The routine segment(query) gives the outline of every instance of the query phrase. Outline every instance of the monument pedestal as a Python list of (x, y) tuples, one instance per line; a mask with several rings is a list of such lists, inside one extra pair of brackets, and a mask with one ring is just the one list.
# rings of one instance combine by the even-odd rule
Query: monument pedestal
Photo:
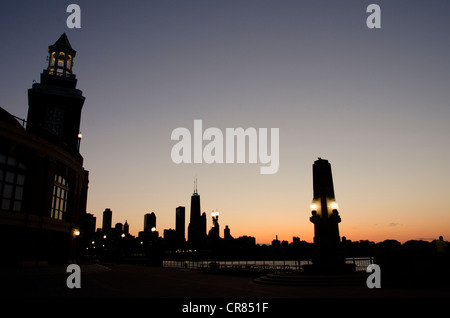
[(312, 264), (302, 266), (302, 272), (298, 273), (286, 274), (274, 273), (258, 278), (255, 282), (264, 284), (316, 286), (333, 285), (363, 285), (365, 281), (365, 277), (363, 273), (357, 272), (355, 264), (346, 264), (341, 248), (341, 244), (339, 232), (339, 224), (341, 221), (335, 197), (330, 162), (319, 157), (313, 164), (313, 200), (311, 206), (311, 214), (310, 220), (314, 225), (314, 256), (312, 260)]
[(308, 274), (332, 275), (347, 274), (356, 273), (356, 264), (346, 264), (345, 261), (345, 257), (344, 257), (341, 249), (337, 246), (325, 248), (316, 246), (315, 250), (315, 254), (312, 260), (312, 264), (304, 265), (302, 267), (303, 273)]
[(313, 164), (313, 193), (314, 197), (311, 205), (312, 215), (309, 220), (314, 224), (314, 240), (315, 254), (313, 258), (313, 265), (308, 265), (303, 267), (304, 273), (325, 274), (346, 274), (355, 272), (355, 265), (351, 264), (346, 264), (340, 246), (339, 223), (342, 221), (338, 211), (338, 206), (335, 199), (331, 168), (330, 162), (319, 157)]

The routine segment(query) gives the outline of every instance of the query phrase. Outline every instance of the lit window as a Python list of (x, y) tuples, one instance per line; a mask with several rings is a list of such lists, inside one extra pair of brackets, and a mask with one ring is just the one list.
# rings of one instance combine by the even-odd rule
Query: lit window
[(55, 64), (56, 59), (55, 58), (55, 53), (54, 51), (51, 55), (50, 64), (50, 66), (54, 66)]
[(52, 204), (51, 213), (51, 217), (58, 220), (62, 220), (65, 218), (65, 214), (67, 210), (67, 205), (68, 193), (69, 189), (67, 181), (61, 176), (55, 175), (53, 191)]
[(68, 57), (66, 63), (68, 65), (66, 65), (69, 70), (71, 69), (72, 65), (72, 59), (71, 55), (68, 55)]
[(3, 210), (13, 211), (17, 212), (21, 211), (24, 192), (25, 176), (25, 170), (26, 166), (15, 158), (7, 155), (0, 154), (0, 208)]

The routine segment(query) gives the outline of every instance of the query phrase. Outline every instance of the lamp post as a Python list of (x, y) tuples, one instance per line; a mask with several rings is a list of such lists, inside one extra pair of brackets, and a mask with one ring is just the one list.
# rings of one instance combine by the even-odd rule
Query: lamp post
[(70, 255), (71, 253), (70, 259), (71, 257), (72, 262), (77, 262), (78, 249), (77, 244), (78, 238), (80, 235), (80, 230), (77, 226), (73, 226), (71, 230), (72, 237), (71, 242), (72, 240), (71, 246), (71, 250)]
[(80, 132), (79, 131), (77, 138), (78, 136), (78, 141), (77, 150), (79, 153), (80, 149), (81, 141), (82, 137), (82, 133)]

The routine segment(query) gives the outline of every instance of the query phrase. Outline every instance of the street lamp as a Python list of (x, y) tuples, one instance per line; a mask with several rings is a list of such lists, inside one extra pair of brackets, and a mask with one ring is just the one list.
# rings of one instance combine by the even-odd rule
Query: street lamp
[(79, 153), (81, 143), (82, 135), (82, 134), (83, 133), (79, 132), (77, 138), (78, 136), (78, 142), (77, 149)]
[(78, 228), (74, 227), (72, 231), (72, 234), (75, 236), (73, 237), (78, 237), (80, 234), (80, 230)]

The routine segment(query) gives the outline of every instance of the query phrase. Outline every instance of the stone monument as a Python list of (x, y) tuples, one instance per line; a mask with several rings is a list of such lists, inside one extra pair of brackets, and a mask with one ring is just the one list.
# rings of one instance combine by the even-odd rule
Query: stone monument
[(330, 162), (319, 157), (313, 164), (313, 200), (311, 206), (311, 214), (310, 220), (314, 225), (314, 256), (311, 265), (307, 265), (303, 267), (305, 273), (328, 274), (348, 273), (356, 271), (354, 264), (346, 264), (341, 248), (341, 242), (339, 232), (339, 223), (342, 221), (338, 211), (338, 205), (335, 198), (331, 168)]

